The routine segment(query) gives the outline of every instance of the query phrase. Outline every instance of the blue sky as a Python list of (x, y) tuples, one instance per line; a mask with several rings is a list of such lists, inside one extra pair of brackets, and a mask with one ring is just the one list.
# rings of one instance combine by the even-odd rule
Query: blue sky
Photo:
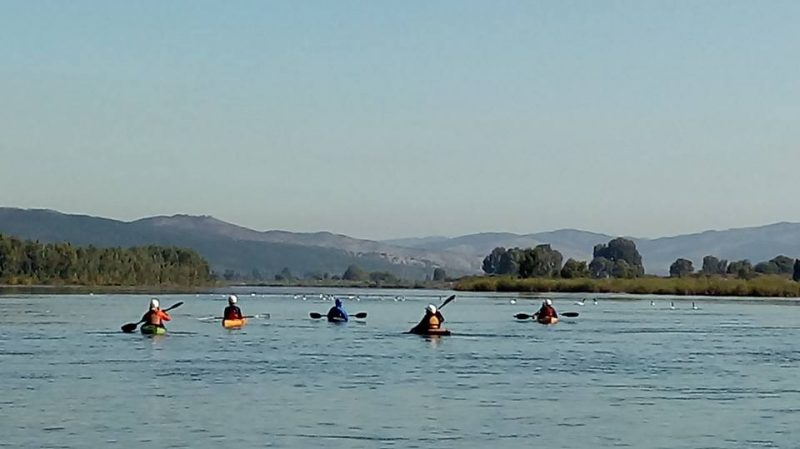
[(794, 192), (800, 159), (800, 2), (493, 1), (115, 2), (3, 1), (0, 12), (0, 205), (49, 208), (128, 220), (157, 214), (206, 214), (256, 229), (327, 230), (368, 238), (461, 234), (485, 231), (533, 232), (569, 227), (621, 235), (652, 236), (800, 220), (800, 195)]

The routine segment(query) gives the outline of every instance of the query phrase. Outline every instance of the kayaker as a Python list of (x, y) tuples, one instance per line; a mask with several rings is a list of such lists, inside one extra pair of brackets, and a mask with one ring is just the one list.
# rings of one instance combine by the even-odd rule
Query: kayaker
[(554, 319), (558, 319), (558, 315), (555, 309), (552, 304), (552, 299), (545, 299), (540, 309), (535, 314), (538, 321), (543, 322), (549, 322)]
[(237, 305), (238, 299), (236, 295), (229, 295), (228, 300), (228, 306), (224, 309), (223, 318), (225, 320), (239, 320), (243, 318), (242, 313), (240, 309)]
[(327, 316), (328, 321), (342, 321), (346, 322), (349, 321), (349, 317), (346, 311), (343, 307), (342, 301), (336, 297), (335, 301), (335, 305), (328, 311)]
[(409, 332), (414, 333), (423, 333), (432, 330), (439, 330), (442, 324), (445, 320), (442, 314), (437, 309), (435, 305), (429, 304), (425, 310), (425, 315), (420, 322)]
[(165, 311), (161, 310), (159, 306), (160, 306), (158, 299), (154, 298), (150, 301), (148, 312), (145, 313), (141, 320), (145, 325), (149, 325), (164, 328), (164, 321), (170, 321), (171, 319), (170, 315)]

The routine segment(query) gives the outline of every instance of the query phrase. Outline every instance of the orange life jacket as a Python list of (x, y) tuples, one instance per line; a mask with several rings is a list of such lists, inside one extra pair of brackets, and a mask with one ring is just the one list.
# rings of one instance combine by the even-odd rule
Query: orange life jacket
[(163, 326), (163, 321), (170, 321), (171, 319), (168, 313), (160, 309), (150, 310), (147, 314), (146, 323), (157, 326)]

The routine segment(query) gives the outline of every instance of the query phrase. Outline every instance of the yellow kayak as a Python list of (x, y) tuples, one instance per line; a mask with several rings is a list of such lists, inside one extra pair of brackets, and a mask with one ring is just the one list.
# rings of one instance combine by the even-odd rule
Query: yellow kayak
[(246, 324), (247, 320), (244, 318), (240, 319), (235, 319), (227, 320), (223, 319), (222, 322), (222, 326), (227, 329), (237, 329), (242, 327)]

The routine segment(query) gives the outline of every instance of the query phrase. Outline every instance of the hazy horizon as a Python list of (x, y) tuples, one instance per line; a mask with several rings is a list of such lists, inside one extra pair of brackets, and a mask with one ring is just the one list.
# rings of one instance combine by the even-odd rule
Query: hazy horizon
[(488, 232), (534, 233), (567, 228), (646, 238), (800, 221), (800, 198), (793, 194), (795, 167), (799, 165), (800, 67), (795, 56), (800, 45), (800, 2), (709, 1), (693, 3), (630, 1), (580, 2), (322, 2), (51, 2), (8, 1), (0, 3), (0, 52), (5, 58), (0, 74), (0, 204), (130, 220), (157, 215), (208, 215), (255, 230), (326, 231), (375, 240)]
[(574, 231), (608, 235), (612, 237), (623, 237), (641, 240), (651, 240), (712, 232), (717, 232), (737, 229), (756, 228), (781, 224), (800, 224), (800, 222), (779, 221), (759, 224), (751, 226), (732, 227), (716, 229), (705, 229), (692, 231), (681, 234), (656, 235), (652, 236), (621, 234), (573, 227), (539, 230), (532, 230), (521, 232), (514, 232), (500, 229), (471, 232), (463, 234), (443, 235), (414, 235), (383, 238), (372, 238), (364, 236), (342, 233), (324, 229), (319, 229), (307, 231), (301, 231), (289, 229), (267, 228), (259, 228), (251, 227), (209, 214), (190, 214), (178, 212), (172, 213), (138, 217), (131, 219), (124, 219), (116, 217), (64, 211), (45, 208), (29, 208), (17, 206), (0, 205), (0, 208), (33, 209), (44, 209), (70, 215), (83, 215), (98, 218), (109, 219), (128, 223), (150, 218), (182, 216), (203, 217), (210, 217), (229, 224), (243, 227), (260, 232), (275, 231), (297, 233), (310, 233), (327, 232), (363, 240), (386, 241), (416, 239), (425, 239), (438, 238), (449, 239), (478, 234), (499, 234), (508, 233), (520, 235), (525, 235), (564, 231)]

